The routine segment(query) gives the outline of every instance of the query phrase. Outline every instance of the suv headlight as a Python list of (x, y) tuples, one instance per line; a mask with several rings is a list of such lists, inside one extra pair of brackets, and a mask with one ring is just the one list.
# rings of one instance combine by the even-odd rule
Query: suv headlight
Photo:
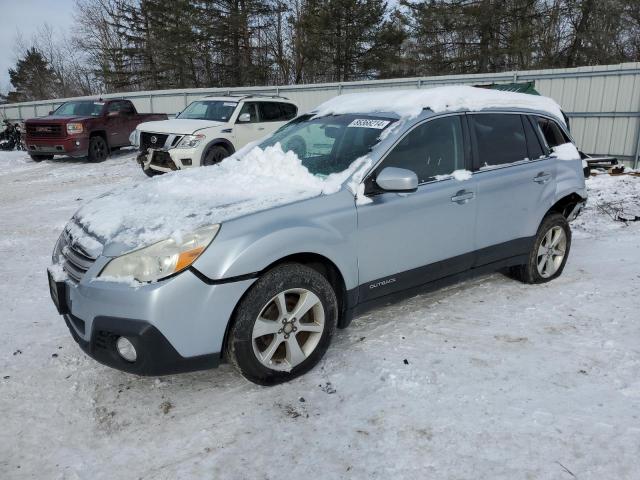
[(138, 131), (137, 129), (132, 131), (129, 137), (129, 142), (132, 146), (139, 147), (139, 129)]
[(176, 148), (195, 148), (205, 139), (205, 135), (199, 134), (197, 135), (185, 135), (176, 146)]
[(186, 269), (199, 257), (213, 240), (220, 229), (220, 224), (215, 224), (198, 229), (182, 236), (180, 240), (172, 238), (166, 239), (149, 246), (125, 254), (115, 258), (109, 262), (99, 275), (99, 277), (109, 277), (125, 279), (132, 278), (140, 282), (149, 282), (156, 281)]
[(83, 124), (81, 123), (68, 123), (66, 127), (68, 135), (69, 134), (78, 134), (83, 132)]

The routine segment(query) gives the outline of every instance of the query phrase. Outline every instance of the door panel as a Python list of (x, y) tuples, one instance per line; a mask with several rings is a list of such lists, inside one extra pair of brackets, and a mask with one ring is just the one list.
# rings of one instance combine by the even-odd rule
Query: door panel
[(556, 182), (556, 162), (548, 157), (540, 157), (541, 146), (527, 118), (516, 113), (475, 113), (468, 115), (475, 159), (477, 191), (476, 247), (478, 251), (476, 266), (528, 253), (530, 246), (529, 240), (534, 236), (541, 220), (550, 207), (555, 196)]
[[(421, 185), (416, 192), (408, 194), (388, 193), (374, 196), (372, 203), (357, 206), (358, 218), (358, 244), (360, 291), (360, 302), (432, 281), (445, 276), (461, 272), (469, 268), (473, 260), (473, 241), (476, 210), (474, 179), (461, 182), (450, 179)], [(466, 193), (470, 198), (455, 200)]]
[(469, 167), (470, 160), (468, 136), (460, 115), (449, 115), (429, 120), (418, 125), (398, 141), (367, 181), (367, 191), (381, 192), (375, 188), (375, 176), (387, 166), (413, 170), (421, 183), (414, 193), (399, 193), (383, 192), (371, 195), (371, 203), (357, 206), (358, 218), (358, 245), (360, 289), (360, 302), (430, 282), (469, 269), (473, 263), (474, 233), (477, 191), (474, 178), (461, 181), (452, 178), (439, 177)]

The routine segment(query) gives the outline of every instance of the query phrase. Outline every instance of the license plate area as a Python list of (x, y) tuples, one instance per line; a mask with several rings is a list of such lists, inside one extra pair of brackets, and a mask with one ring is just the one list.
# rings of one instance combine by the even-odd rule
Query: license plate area
[(69, 312), (66, 295), (66, 285), (64, 281), (56, 281), (53, 277), (50, 271), (48, 269), (47, 273), (50, 293), (52, 300), (58, 311), (60, 315), (68, 314)]

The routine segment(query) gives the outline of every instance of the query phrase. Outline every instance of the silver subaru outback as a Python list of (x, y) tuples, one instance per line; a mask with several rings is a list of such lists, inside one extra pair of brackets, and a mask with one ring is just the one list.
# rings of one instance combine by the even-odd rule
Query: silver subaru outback
[(268, 385), (286, 381), (310, 370), (325, 354), (335, 329), (347, 327), (354, 316), (379, 304), (442, 286), (468, 276), (500, 270), (531, 285), (550, 281), (562, 274), (571, 246), (570, 223), (587, 200), (581, 161), (556, 104), (542, 97), (458, 87), (424, 91), (343, 95), (292, 121), (261, 142), (207, 168), (173, 173), (108, 193), (82, 207), (66, 226), (55, 247), (48, 274), (51, 297), (77, 343), (90, 356), (107, 366), (142, 375), (157, 375), (212, 368), (225, 358), (252, 382)]

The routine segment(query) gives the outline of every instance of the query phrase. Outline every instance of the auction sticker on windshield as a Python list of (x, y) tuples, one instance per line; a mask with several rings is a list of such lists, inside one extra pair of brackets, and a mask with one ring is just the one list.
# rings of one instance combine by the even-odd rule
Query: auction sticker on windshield
[(347, 126), (349, 127), (362, 128), (383, 129), (391, 122), (386, 120), (362, 119), (355, 119)]

